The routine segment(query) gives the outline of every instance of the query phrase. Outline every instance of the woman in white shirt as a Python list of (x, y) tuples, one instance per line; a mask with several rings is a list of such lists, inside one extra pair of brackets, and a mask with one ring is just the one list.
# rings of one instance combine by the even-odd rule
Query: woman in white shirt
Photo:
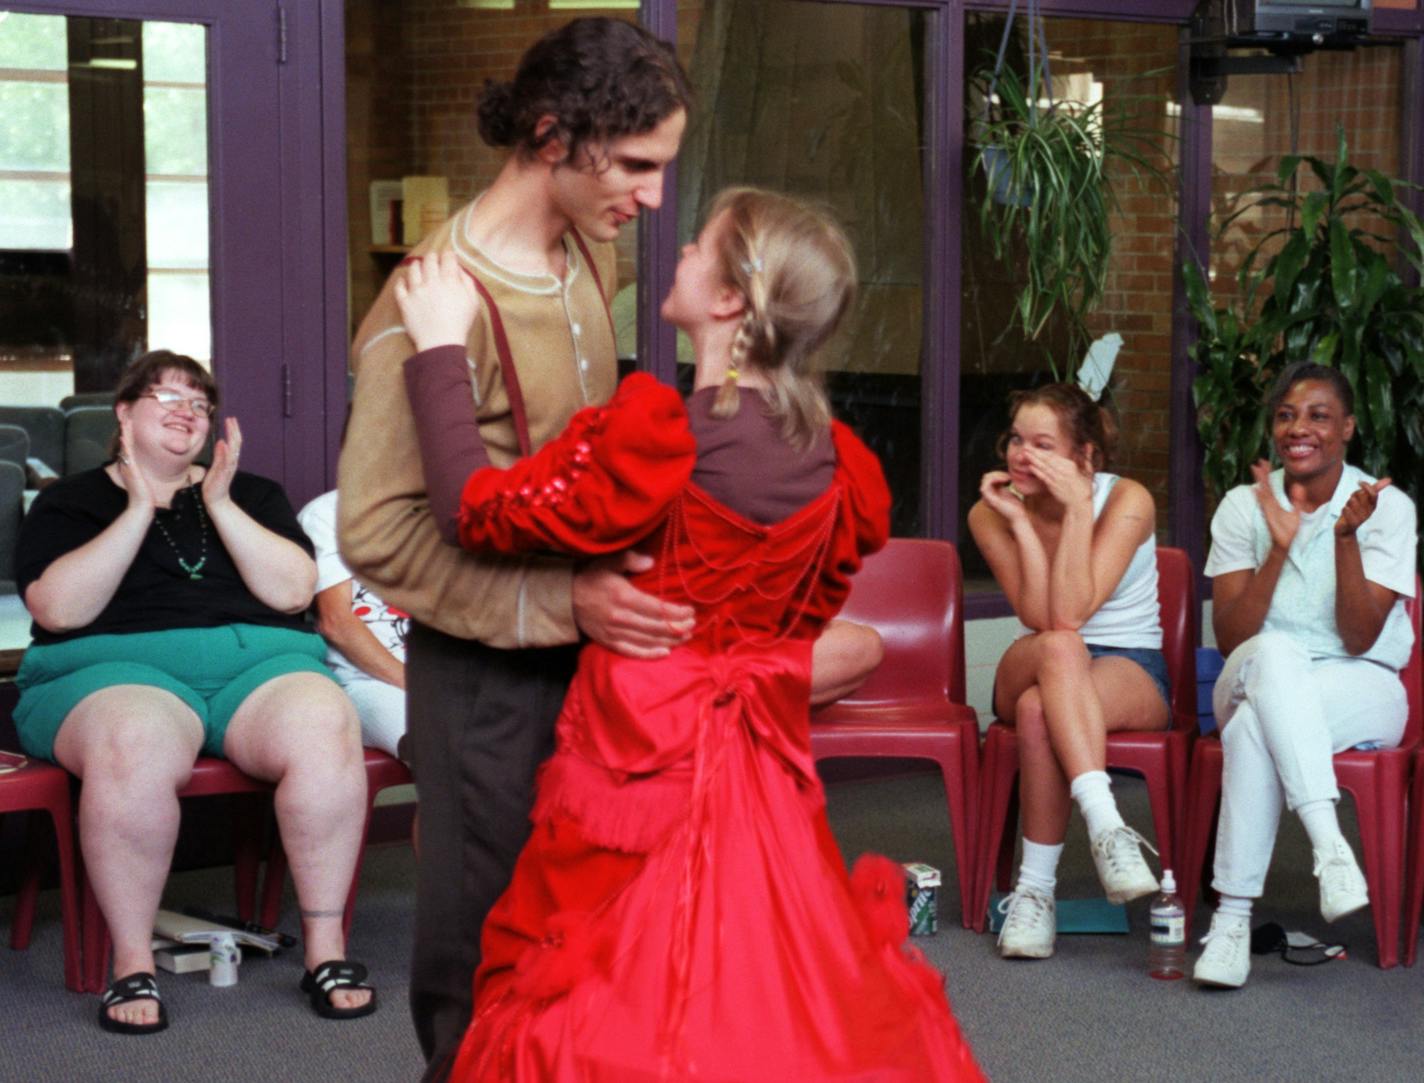
[(1011, 424), (1002, 446), (1006, 469), (985, 474), (968, 520), (971, 532), (1025, 630), (1000, 660), (993, 699), (997, 716), (1013, 722), (1018, 734), (1024, 858), (1014, 892), (999, 905), (1005, 916), (998, 947), (1004, 957), (1045, 958), (1053, 953), (1056, 931), (1054, 893), (1057, 866), (1074, 801), (1086, 820), (1095, 865), (1109, 900), (1121, 903), (1155, 891), (1159, 885), (1141, 853), (1142, 839), (1119, 815), (1106, 770), (1106, 734), (1122, 729), (1164, 729), (1169, 719), (1167, 676), (1161, 645), (1152, 496), (1141, 484), (1106, 472), (1115, 433), (1105, 410), (1074, 384), (1054, 384), (1014, 394), (1010, 401)]
[(1251, 467), (1255, 482), (1228, 492), (1212, 520), (1212, 546), (1205, 571), (1213, 580), (1213, 628), (1226, 661), (1212, 698), (1225, 758), (1213, 885), (1221, 897), (1193, 975), (1200, 984), (1239, 988), (1248, 977), (1251, 903), (1261, 895), (1283, 804), (1298, 813), (1311, 841), (1323, 917), (1329, 922), (1368, 905), (1366, 882), (1338, 825), (1332, 755), (1362, 742), (1399, 743), (1408, 710), (1399, 672), (1408, 660), (1413, 637), (1402, 599), (1413, 595), (1417, 522), (1413, 503), (1404, 493), (1344, 462), (1355, 428), (1352, 388), (1338, 369), (1302, 362), (1285, 370), (1266, 402), (1273, 444), (1282, 467), (1273, 472), (1264, 460)]

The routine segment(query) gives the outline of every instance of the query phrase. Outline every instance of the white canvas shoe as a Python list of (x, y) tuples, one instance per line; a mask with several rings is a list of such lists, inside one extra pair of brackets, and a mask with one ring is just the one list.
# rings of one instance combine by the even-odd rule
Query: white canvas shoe
[(1048, 958), (1053, 954), (1056, 935), (1056, 906), (1054, 896), (1034, 888), (1020, 884), (998, 904), (998, 911), (1005, 916), (998, 940), (999, 954), (1004, 958)]
[(1315, 850), (1313, 873), (1319, 882), (1321, 912), (1326, 922), (1334, 922), (1339, 918), (1364, 908), (1369, 902), (1367, 883), (1347, 842), (1341, 837), (1330, 850)]
[(1202, 941), (1204, 948), (1193, 968), (1193, 978), (1198, 984), (1227, 988), (1238, 988), (1244, 985), (1250, 973), (1250, 919), (1234, 916), (1225, 916), (1217, 913), (1213, 915), (1209, 931)]
[(1134, 830), (1126, 825), (1098, 833), (1091, 841), (1091, 850), (1096, 869), (1108, 900), (1114, 903), (1124, 903), (1158, 891), (1160, 884), (1148, 866), (1140, 848), (1145, 847), (1156, 854), (1156, 849)]

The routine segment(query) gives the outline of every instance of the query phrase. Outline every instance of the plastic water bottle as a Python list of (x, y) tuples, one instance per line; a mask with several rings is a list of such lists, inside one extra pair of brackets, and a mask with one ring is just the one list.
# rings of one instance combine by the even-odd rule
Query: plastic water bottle
[(1152, 900), (1149, 911), (1151, 938), (1148, 960), (1148, 972), (1151, 977), (1163, 980), (1174, 980), (1184, 977), (1186, 931), (1184, 906), (1178, 895), (1172, 871), (1164, 868), (1161, 883), (1161, 893)]

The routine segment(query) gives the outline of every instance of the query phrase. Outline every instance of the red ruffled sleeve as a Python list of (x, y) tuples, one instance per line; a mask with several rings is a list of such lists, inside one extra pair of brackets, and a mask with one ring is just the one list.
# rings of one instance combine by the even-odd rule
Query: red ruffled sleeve
[(695, 444), (680, 395), (645, 373), (627, 377), (607, 406), (586, 408), (575, 415), (563, 433), (535, 453), (506, 469), (486, 468), (472, 473), (463, 488), (458, 532), (462, 546), (473, 550), (512, 553), (544, 549), (576, 554), (596, 555), (629, 547), (652, 531), (691, 475), (695, 458)]
[(847, 515), (854, 529), (855, 548), (861, 557), (883, 548), (889, 538), (890, 524), (891, 496), (879, 459), (848, 426), (834, 421), (832, 432), (839, 468), (846, 480)]

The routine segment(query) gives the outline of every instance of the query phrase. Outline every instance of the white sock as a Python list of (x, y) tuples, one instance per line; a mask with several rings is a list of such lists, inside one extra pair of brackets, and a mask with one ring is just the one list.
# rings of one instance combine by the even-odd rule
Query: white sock
[(1229, 919), (1235, 922), (1242, 922), (1249, 923), (1251, 917), (1253, 902), (1253, 898), (1232, 896), (1223, 894), (1219, 896), (1216, 913), (1225, 919)]
[(1319, 851), (1332, 852), (1337, 841), (1344, 841), (1339, 825), (1335, 802), (1330, 799), (1322, 799), (1304, 803), (1297, 807), (1296, 811), (1306, 830), (1313, 848)]
[(1043, 844), (1034, 842), (1024, 837), (1023, 842), (1023, 858), (1018, 879), (1018, 885), (1033, 888), (1051, 897), (1054, 893), (1056, 882), (1056, 868), (1064, 848), (1063, 844)]
[(1070, 792), (1086, 822), (1089, 838), (1093, 839), (1103, 832), (1124, 826), (1124, 822), (1118, 810), (1110, 788), (1110, 777), (1106, 771), (1088, 771), (1074, 778), (1070, 785)]

